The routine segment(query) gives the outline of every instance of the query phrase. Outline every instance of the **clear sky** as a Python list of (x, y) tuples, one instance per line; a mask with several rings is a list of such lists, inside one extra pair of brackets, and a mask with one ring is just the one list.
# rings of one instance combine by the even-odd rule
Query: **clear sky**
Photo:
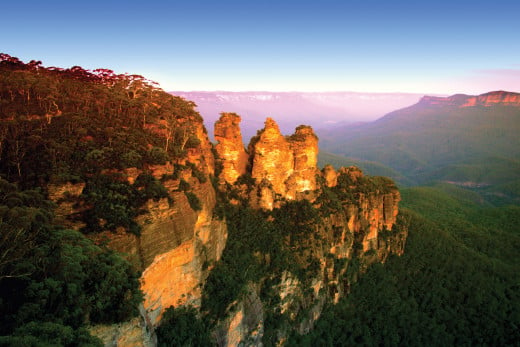
[(322, 0), (308, 1), (303, 0), (179, 1), (119, 1), (103, 0), (75, 1), (28, 0), (24, 1), (3, 1), (0, 7), (0, 51), (27, 61), (32, 59), (41, 60), (45, 66), (69, 67), (79, 65), (89, 69), (105, 67), (120, 73), (136, 73), (156, 81), (166, 90), (295, 91), (351, 91), (374, 92), (463, 93), (476, 94), (499, 89), (520, 92), (520, 1), (479, 1)]

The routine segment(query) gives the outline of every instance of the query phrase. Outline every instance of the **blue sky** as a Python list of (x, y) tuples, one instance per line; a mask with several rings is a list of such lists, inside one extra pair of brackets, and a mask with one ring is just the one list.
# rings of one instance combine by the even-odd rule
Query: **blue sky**
[(136, 73), (158, 82), (166, 90), (225, 90), (407, 92), (451, 94), (457, 92), (476, 94), (498, 89), (520, 91), (520, 1), (377, 1), (373, 0), (271, 1), (187, 1), (31, 1), (2, 3), (0, 17), (3, 29), (0, 38), (0, 51), (27, 61), (33, 59), (42, 60), (44, 65), (66, 67), (78, 65), (91, 69), (105, 67), (120, 72)]

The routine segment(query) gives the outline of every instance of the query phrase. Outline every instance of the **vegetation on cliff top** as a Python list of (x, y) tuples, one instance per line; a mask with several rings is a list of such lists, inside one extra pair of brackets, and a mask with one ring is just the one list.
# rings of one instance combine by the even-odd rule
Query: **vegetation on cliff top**
[[(0, 176), (25, 188), (41, 187), (45, 190), (48, 183), (85, 182), (86, 186), (78, 218), (86, 224), (85, 231), (112, 230), (122, 227), (131, 232), (138, 233), (140, 228), (133, 220), (141, 211), (145, 200), (166, 197), (161, 182), (152, 180), (147, 173), (152, 166), (183, 158), (188, 150), (199, 147), (200, 142), (195, 133), (197, 124), (203, 123), (193, 103), (171, 95), (156, 87), (155, 83), (137, 75), (117, 74), (107, 69), (86, 70), (78, 66), (67, 69), (44, 67), (37, 60), (26, 63), (5, 54), (0, 54), (0, 163)], [(127, 168), (136, 168), (145, 173), (132, 184), (128, 184), (120, 173)], [(196, 206), (195, 197), (189, 200)]]

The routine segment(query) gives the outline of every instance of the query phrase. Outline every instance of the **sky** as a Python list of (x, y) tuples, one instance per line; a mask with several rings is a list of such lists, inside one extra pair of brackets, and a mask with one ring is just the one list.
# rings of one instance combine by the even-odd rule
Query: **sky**
[(225, 90), (230, 91), (324, 91), (397, 92), (448, 94), (460, 93), (478, 94), (494, 90), (520, 91), (520, 1), (466, 1), (332, 0), (308, 1), (304, 0), (180, 1), (119, 1), (103, 0), (76, 1), (28, 0), (3, 2), (0, 8), (1, 35), (0, 50), (24, 61), (41, 60), (44, 66), (70, 67), (77, 65), (90, 69), (105, 67), (120, 73), (139, 74), (157, 82), (167, 91)]

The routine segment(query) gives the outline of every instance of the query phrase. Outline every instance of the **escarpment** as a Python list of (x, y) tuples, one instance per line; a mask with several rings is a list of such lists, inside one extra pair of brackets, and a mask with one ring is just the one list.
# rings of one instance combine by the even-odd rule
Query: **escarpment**
[[(141, 208), (143, 212), (134, 218), (139, 227), (139, 233), (130, 233), (121, 226), (112, 231), (107, 230), (88, 235), (100, 244), (105, 243), (111, 248), (122, 253), (141, 271), (141, 289), (144, 294), (143, 311), (148, 322), (152, 326), (157, 325), (164, 310), (170, 306), (187, 305), (200, 306), (201, 288), (209, 272), (208, 264), (218, 261), (226, 244), (227, 232), (225, 223), (213, 217), (216, 201), (215, 191), (209, 178), (214, 173), (214, 158), (212, 154), (211, 145), (203, 129), (202, 122), (192, 124), (192, 136), (196, 139), (197, 145), (189, 148), (183, 156), (179, 156), (176, 161), (139, 168), (132, 168), (110, 173), (115, 174), (122, 184), (130, 186), (138, 184), (139, 178), (147, 175), (165, 189), (165, 193), (161, 198), (149, 198)], [(60, 223), (79, 229), (85, 228), (85, 224), (75, 218), (82, 209), (88, 208), (84, 195), (85, 183), (71, 184), (49, 184), (49, 197), (58, 204), (56, 215)]]
[[(251, 141), (246, 150), (242, 141), (238, 115), (224, 112), (215, 126), (216, 143), (213, 150), (200, 121), (191, 120), (188, 128), (193, 144), (180, 155), (163, 163), (104, 172), (139, 192), (147, 191), (158, 184), (165, 189), (165, 193), (147, 199), (134, 219), (139, 227), (139, 233), (130, 233), (123, 227), (103, 231), (108, 222), (100, 219), (101, 229), (89, 237), (122, 253), (141, 271), (141, 289), (144, 295), (143, 314), (150, 329), (160, 324), (165, 308), (192, 305), (197, 307), (214, 322), (212, 336), (219, 345), (258, 344), (267, 341), (282, 343), (292, 331), (305, 332), (310, 330), (326, 303), (334, 303), (347, 294), (359, 275), (372, 263), (384, 261), (391, 254), (402, 254), (408, 233), (398, 222), (399, 193), (392, 181), (384, 178), (368, 177), (355, 167), (334, 169), (331, 165), (319, 170), (317, 166), (318, 138), (309, 126), (299, 126), (291, 136), (282, 135), (275, 121), (267, 118), (265, 125)], [(57, 218), (64, 224), (80, 229), (89, 225), (73, 217), (90, 206), (86, 194), (91, 183), (49, 184), (49, 196), (58, 203)], [(215, 290), (214, 285), (219, 275), (227, 279), (219, 285), (241, 287), (228, 293), (225, 287)], [(233, 258), (244, 255), (249, 263)], [(213, 307), (215, 302), (221, 302), (219, 310)]]

